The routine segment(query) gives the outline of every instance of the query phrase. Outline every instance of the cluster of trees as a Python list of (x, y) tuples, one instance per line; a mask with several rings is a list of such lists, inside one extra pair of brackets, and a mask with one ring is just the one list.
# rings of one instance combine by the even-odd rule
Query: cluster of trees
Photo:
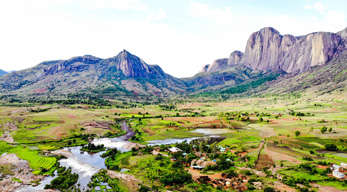
[(313, 116), (315, 115), (309, 112), (304, 113), (302, 112), (295, 112), (294, 110), (290, 110), (289, 113), (289, 115), (296, 116)]
[(275, 80), (280, 75), (278, 74), (270, 74), (270, 75), (262, 77), (259, 78), (259, 79), (240, 85), (230, 88), (224, 90), (219, 92), (221, 94), (236, 94), (243, 93), (251, 89), (251, 88), (255, 88), (265, 83), (265, 82)]
[(91, 152), (94, 153), (106, 150), (106, 148), (103, 144), (99, 145), (96, 145), (92, 143), (87, 143), (89, 144), (84, 146), (80, 149), (83, 151)]
[(176, 107), (176, 106), (172, 104), (159, 104), (158, 107), (164, 110), (166, 110), (170, 111), (177, 108)]
[(332, 132), (332, 127), (329, 128), (329, 129), (325, 126), (324, 125), (321, 129), (321, 133), (323, 134), (327, 132), (327, 131)]
[(71, 174), (71, 170), (70, 166), (67, 170), (65, 167), (59, 167), (57, 171), (58, 173), (58, 177), (52, 180), (50, 184), (48, 184), (43, 188), (46, 189), (57, 189), (61, 191), (65, 191), (75, 184), (77, 183), (79, 177), (78, 174), (72, 173)]
[(173, 185), (177, 185), (191, 183), (192, 181), (192, 175), (188, 173), (188, 172), (183, 169), (175, 169), (177, 170), (164, 173), (162, 177), (160, 177), (160, 182), (167, 186), (167, 185), (171, 186)]

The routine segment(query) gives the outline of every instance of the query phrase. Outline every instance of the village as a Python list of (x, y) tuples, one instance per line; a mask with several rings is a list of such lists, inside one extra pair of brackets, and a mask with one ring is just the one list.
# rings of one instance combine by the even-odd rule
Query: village
[[(246, 151), (241, 153), (239, 152), (220, 145), (205, 145), (199, 145), (208, 151), (200, 150), (198, 145), (194, 144), (177, 144), (174, 146), (169, 148), (166, 146), (154, 147), (153, 154), (167, 156), (173, 162), (179, 161), (192, 176), (192, 180), (200, 184), (209, 184), (216, 188), (227, 190), (230, 189), (241, 191), (256, 189), (261, 190), (265, 185), (259, 180), (254, 179), (253, 172), (257, 177), (262, 176), (266, 176), (266, 170), (270, 169), (274, 169), (275, 165), (268, 164), (269, 167), (264, 167), (261, 169), (255, 165), (252, 167), (244, 168), (235, 166), (235, 163), (238, 163), (243, 160), (247, 163), (251, 159), (247, 156), (248, 152)], [(346, 162), (339, 165), (333, 164), (326, 166), (320, 166), (320, 168), (330, 169), (326, 176), (331, 178), (335, 178), (341, 181), (346, 180), (347, 166)], [(222, 169), (217, 169), (224, 163), (229, 166)], [(261, 140), (258, 150), (262, 148), (265, 142)], [(182, 149), (178, 147), (181, 146), (183, 145)], [(253, 163), (257, 164), (257, 160)]]

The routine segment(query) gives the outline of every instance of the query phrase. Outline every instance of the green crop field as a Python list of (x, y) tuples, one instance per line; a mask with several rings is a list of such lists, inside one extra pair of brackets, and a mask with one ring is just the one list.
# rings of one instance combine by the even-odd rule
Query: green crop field
[(28, 148), (21, 146), (17, 146), (8, 151), (8, 153), (14, 153), (18, 155), (18, 157), (29, 162), (31, 168), (35, 170), (36, 171), (43, 169), (49, 170), (50, 169), (54, 166), (56, 162), (56, 158), (54, 157), (45, 157), (40, 155), (38, 151), (32, 150)]

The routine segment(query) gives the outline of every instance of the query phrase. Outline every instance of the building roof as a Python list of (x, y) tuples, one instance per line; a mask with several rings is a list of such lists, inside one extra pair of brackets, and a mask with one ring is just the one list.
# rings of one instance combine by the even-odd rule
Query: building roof
[(200, 166), (191, 166), (192, 168), (203, 169), (206, 167)]
[(181, 149), (174, 147), (167, 149), (172, 152), (174, 152), (183, 151)]
[(345, 176), (345, 174), (335, 170), (334, 172), (333, 170), (333, 173), (338, 175), (341, 176)]

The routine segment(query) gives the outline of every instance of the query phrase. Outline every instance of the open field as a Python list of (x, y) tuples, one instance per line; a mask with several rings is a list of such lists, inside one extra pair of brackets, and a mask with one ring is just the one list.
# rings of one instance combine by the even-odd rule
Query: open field
[[(294, 188), (293, 182), (304, 178), (323, 186), (330, 186), (340, 190), (346, 190), (345, 185), (338, 181), (332, 181), (319, 169), (318, 173), (308, 175), (303, 171), (288, 169), (297, 167), (304, 163), (309, 163), (315, 165), (324, 162), (329, 165), (333, 163), (347, 163), (347, 103), (342, 100), (310, 100), (303, 97), (295, 98), (289, 98), (272, 96), (265, 98), (236, 99), (224, 102), (211, 102), (205, 103), (180, 101), (171, 105), (124, 105), (120, 107), (114, 106), (74, 105), (38, 105), (19, 107), (21, 106), (0, 106), (0, 142), (0, 153), (15, 153), (20, 158), (28, 161), (31, 168), (37, 172), (43, 169), (47, 170), (53, 168), (57, 158), (42, 155), (44, 151), (57, 149), (67, 146), (76, 146), (88, 143), (90, 139), (108, 134), (117, 134), (122, 132), (116, 121), (126, 120), (135, 134), (129, 141), (144, 144), (152, 140), (206, 137), (202, 132), (193, 132), (198, 129), (226, 129), (230, 132), (219, 134), (225, 139), (209, 144), (214, 147), (225, 147), (226, 154), (233, 158), (235, 170), (250, 169), (263, 175), (269, 174), (265, 169), (274, 167), (273, 172), (287, 178), (286, 183), (279, 183), (275, 185), (285, 185)], [(161, 185), (158, 179), (161, 172), (172, 172), (171, 167), (162, 167), (156, 163), (156, 155), (138, 154), (133, 156), (131, 152), (118, 155), (109, 165), (131, 169), (127, 172), (148, 184)], [(257, 176), (265, 185), (277, 180), (271, 177)], [(210, 170), (211, 174), (221, 177), (222, 171)], [(325, 147), (333, 143), (336, 148), (329, 149)], [(166, 150), (160, 153), (171, 156)], [(168, 163), (169, 159), (165, 157), (162, 161)], [(153, 167), (145, 167), (151, 162)], [(6, 143), (12, 139), (14, 144)], [(196, 171), (189, 171), (202, 175)], [(209, 160), (213, 160), (214, 154)], [(216, 148), (212, 152), (216, 153)]]

